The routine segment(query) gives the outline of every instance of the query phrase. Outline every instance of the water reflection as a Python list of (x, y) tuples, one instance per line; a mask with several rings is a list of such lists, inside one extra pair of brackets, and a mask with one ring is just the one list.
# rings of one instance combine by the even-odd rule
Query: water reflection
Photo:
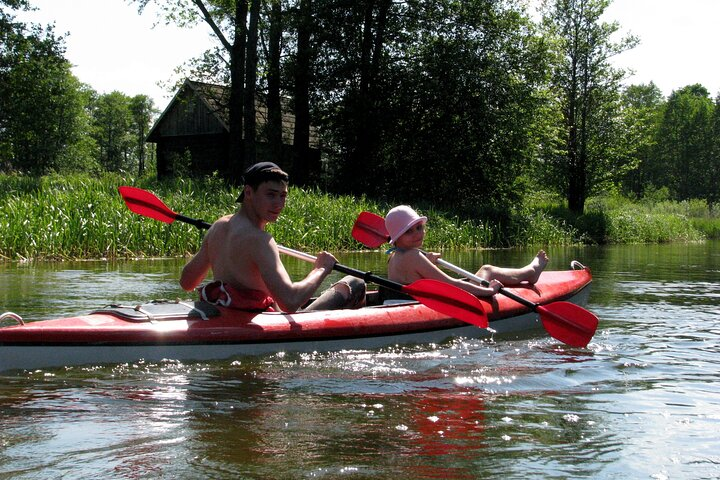
[[(601, 317), (600, 329), (587, 349), (572, 349), (542, 335), (496, 340), (455, 339), (444, 343), (320, 354), (281, 354), (193, 364), (165, 362), (48, 370), (0, 376), (0, 477), (80, 477), (90, 476), (173, 478), (528, 478), (719, 478), (716, 429), (720, 414), (720, 389), (716, 377), (720, 366), (719, 243), (708, 244), (550, 249), (551, 266), (564, 269), (575, 258), (592, 267), (594, 278), (589, 308)], [(176, 282), (183, 260), (161, 260), (152, 262), (86, 262), (40, 265), (0, 264), (0, 307), (35, 319), (88, 311), (106, 303), (182, 296)], [(526, 260), (531, 251), (445, 252), (448, 261), (472, 267), (487, 262), (510, 265)], [(381, 252), (342, 255), (341, 263), (383, 274), (386, 258)], [(309, 265), (286, 258), (293, 274), (301, 275)]]

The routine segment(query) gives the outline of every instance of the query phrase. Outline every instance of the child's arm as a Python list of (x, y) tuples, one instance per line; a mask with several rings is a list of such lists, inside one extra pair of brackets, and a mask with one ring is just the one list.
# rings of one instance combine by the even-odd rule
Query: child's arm
[[(418, 277), (438, 280), (453, 285), (469, 292), (477, 296), (491, 296), (497, 293), (502, 286), (502, 283), (496, 280), (490, 281), (490, 285), (486, 287), (451, 277), (438, 268), (428, 256), (419, 250), (408, 259), (411, 265), (415, 270)], [(435, 260), (441, 256), (438, 254), (432, 254)]]

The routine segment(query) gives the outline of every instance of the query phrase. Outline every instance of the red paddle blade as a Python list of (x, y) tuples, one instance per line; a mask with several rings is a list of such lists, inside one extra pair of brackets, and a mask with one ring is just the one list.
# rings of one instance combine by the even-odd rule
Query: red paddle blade
[(436, 311), (481, 328), (488, 328), (488, 320), (482, 304), (478, 298), (466, 291), (441, 281), (430, 279), (422, 279), (402, 287), (402, 292), (411, 296), (424, 305)]
[(172, 223), (175, 221), (177, 214), (164, 204), (160, 199), (150, 192), (136, 187), (128, 186), (121, 186), (117, 189), (123, 198), (128, 208), (134, 213), (167, 223)]
[(585, 347), (591, 340), (598, 326), (598, 318), (591, 312), (579, 306), (569, 302), (560, 301), (537, 307), (537, 311), (540, 315), (541, 320), (546, 331), (553, 337), (571, 346), (578, 347)]
[(389, 241), (389, 236), (385, 226), (384, 218), (371, 212), (364, 211), (360, 213), (354, 224), (352, 232), (352, 237), (367, 247), (376, 248)]

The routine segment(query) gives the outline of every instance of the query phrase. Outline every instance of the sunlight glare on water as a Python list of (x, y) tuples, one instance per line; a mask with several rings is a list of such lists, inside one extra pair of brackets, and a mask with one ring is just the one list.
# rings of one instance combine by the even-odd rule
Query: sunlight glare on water
[[(720, 389), (716, 377), (720, 366), (720, 242), (703, 244), (550, 249), (551, 267), (563, 268), (576, 258), (592, 268), (594, 279), (588, 308), (601, 317), (598, 331), (587, 348), (571, 348), (537, 331), (511, 338), (470, 339), (454, 338), (435, 344), (399, 345), (382, 349), (305, 354), (286, 353), (189, 364), (171, 361), (63, 368), (0, 375), (0, 478), (84, 478), (96, 475), (113, 478), (478, 478), (702, 479), (720, 477)], [(68, 264), (0, 266), (0, 309), (16, 311), (29, 320), (83, 313), (108, 303), (126, 303), (185, 295), (176, 284), (182, 260), (119, 263), (81, 262)], [(487, 262), (512, 265), (527, 259), (528, 251), (445, 252), (451, 262), (469, 266)], [(375, 252), (343, 256), (341, 262), (382, 273), (386, 258)], [(302, 275), (307, 265), (290, 263), (292, 275)]]

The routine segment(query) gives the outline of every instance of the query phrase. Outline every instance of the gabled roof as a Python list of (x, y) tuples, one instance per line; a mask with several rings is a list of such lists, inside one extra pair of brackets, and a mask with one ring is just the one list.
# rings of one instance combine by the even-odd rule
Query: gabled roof
[[(229, 133), (229, 113), (228, 108), (230, 88), (225, 86), (194, 81), (186, 79), (151, 129), (146, 140), (155, 143), (162, 137), (172, 136)], [(292, 144), (294, 135), (295, 116), (288, 113), (288, 101), (283, 101), (284, 112), (282, 117), (283, 141), (287, 144)], [(267, 108), (263, 102), (256, 100), (256, 119), (258, 126), (266, 124)], [(317, 147), (319, 142), (316, 128), (310, 126), (310, 147)]]
[(223, 105), (227, 105), (228, 89), (222, 86), (192, 81), (186, 79), (183, 83), (153, 126), (147, 136), (147, 141), (156, 142), (160, 137), (186, 135), (192, 135), (229, 132), (227, 108)]

